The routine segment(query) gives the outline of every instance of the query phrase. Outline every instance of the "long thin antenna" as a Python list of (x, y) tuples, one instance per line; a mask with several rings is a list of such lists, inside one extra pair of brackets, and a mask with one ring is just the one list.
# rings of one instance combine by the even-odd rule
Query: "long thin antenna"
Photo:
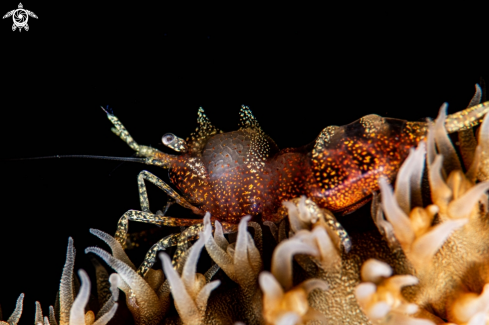
[(109, 160), (122, 161), (133, 162), (146, 163), (146, 158), (122, 157), (101, 156), (85, 155), (55, 155), (53, 156), (32, 157), (24, 158), (3, 159), (0, 161), (12, 161), (35, 160), (44, 159), (67, 158), (79, 158), (98, 159)]

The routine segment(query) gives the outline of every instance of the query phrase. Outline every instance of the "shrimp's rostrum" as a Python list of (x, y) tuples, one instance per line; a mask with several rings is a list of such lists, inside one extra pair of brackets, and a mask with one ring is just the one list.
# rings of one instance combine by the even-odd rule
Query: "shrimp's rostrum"
[[(228, 224), (237, 224), (244, 215), (261, 216), (263, 220), (278, 221), (284, 217), (282, 202), (305, 194), (321, 207), (342, 214), (350, 213), (369, 201), (373, 192), (379, 189), (378, 178), (382, 176), (392, 181), (411, 148), (415, 146), (426, 137), (429, 122), (411, 122), (371, 114), (344, 126), (327, 126), (312, 143), (300, 147), (280, 150), (272, 139), (265, 134), (248, 107), (242, 106), (240, 113), (240, 128), (236, 131), (224, 132), (213, 126), (200, 107), (198, 114), (198, 128), (185, 140), (172, 134), (165, 134), (162, 140), (165, 145), (177, 151), (179, 155), (170, 155), (153, 148), (137, 144), (117, 118), (108, 110), (108, 117), (114, 125), (113, 132), (123, 139), (139, 156), (146, 157), (146, 164), (159, 166), (169, 169), (170, 180), (181, 193), (180, 195), (159, 179), (149, 179), (148, 175), (142, 177), (154, 183), (160, 182), (160, 187), (181, 205), (202, 216), (208, 210), (212, 217)], [(445, 125), (449, 133), (470, 128), (480, 123), (484, 114), (489, 110), (489, 101), (448, 116)], [(144, 211), (149, 212), (148, 198), (140, 198)], [(188, 225), (195, 222), (182, 222), (174, 225)], [(145, 188), (140, 194), (146, 196)]]

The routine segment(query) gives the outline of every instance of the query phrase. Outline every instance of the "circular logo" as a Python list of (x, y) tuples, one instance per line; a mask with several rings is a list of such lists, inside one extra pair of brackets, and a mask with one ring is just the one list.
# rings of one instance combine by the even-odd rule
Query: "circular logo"
[(26, 25), (28, 20), (28, 16), (27, 12), (23, 9), (18, 9), (14, 11), (13, 18), (14, 24), (18, 27), (22, 27)]

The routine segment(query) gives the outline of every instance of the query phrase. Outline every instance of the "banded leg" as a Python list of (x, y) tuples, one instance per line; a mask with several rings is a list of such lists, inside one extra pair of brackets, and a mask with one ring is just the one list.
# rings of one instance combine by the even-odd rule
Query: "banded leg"
[(178, 264), (184, 264), (186, 259), (181, 258), (183, 254), (188, 248), (188, 242), (195, 240), (199, 238), (199, 233), (203, 231), (204, 226), (202, 222), (199, 224), (193, 225), (189, 227), (180, 233), (177, 244), (177, 248), (173, 256), (172, 261), (173, 266), (177, 269), (182, 266)]
[(325, 212), (323, 214), (327, 223), (331, 230), (337, 234), (340, 240), (340, 244), (343, 248), (344, 252), (349, 253), (350, 250), (352, 245), (350, 237), (344, 228), (337, 220), (334, 216), (333, 214), (328, 211), (329, 213)]
[[(148, 230), (144, 230), (136, 233), (127, 233), (126, 238), (126, 249), (130, 249), (138, 246), (137, 242), (142, 238), (148, 238), (152, 234), (158, 230), (154, 228)], [(170, 198), (169, 198), (163, 210), (158, 210), (155, 215), (158, 216), (165, 216), (170, 206), (174, 203), (176, 203)], [(180, 232), (184, 231), (186, 227), (184, 226), (180, 226)]]
[[(188, 250), (188, 242), (199, 238), (199, 232), (203, 231), (203, 225), (199, 219), (200, 223), (191, 225), (181, 233), (170, 235), (162, 239), (154, 245), (151, 248), (146, 255), (144, 260), (137, 272), (144, 277), (148, 270), (154, 265), (158, 251), (165, 250), (169, 247), (173, 246), (177, 246), (177, 249), (172, 259), (172, 263), (176, 270), (180, 270), (186, 262), (185, 254)], [(238, 225), (223, 223), (222, 222), (223, 232), (226, 233), (236, 232), (238, 228)], [(213, 225), (214, 221), (212, 221)]]
[(157, 253), (162, 250), (166, 250), (166, 248), (171, 247), (177, 245), (178, 241), (179, 233), (173, 234), (162, 239), (152, 246), (147, 253), (143, 262), (138, 269), (137, 273), (144, 277), (150, 268), (154, 265), (156, 258)]
[(169, 247), (178, 246), (172, 260), (172, 263), (177, 270), (182, 267), (185, 262), (186, 258), (182, 258), (187, 250), (188, 242), (195, 239), (198, 239), (198, 233), (203, 230), (203, 223), (192, 225), (181, 233), (173, 234), (162, 239), (152, 246), (146, 255), (144, 260), (137, 272), (143, 277), (144, 277), (150, 268), (154, 265), (158, 251), (165, 250)]
[(130, 148), (137, 152), (137, 156), (150, 157), (154, 157), (160, 154), (165, 155), (161, 151), (157, 150), (157, 149), (142, 145), (139, 145), (132, 137), (127, 130), (115, 115), (113, 115), (111, 110), (107, 109), (102, 108), (107, 114), (108, 119), (111, 121), (114, 127), (110, 130), (126, 143), (128, 144)]
[(143, 212), (150, 212), (149, 206), (149, 202), (146, 188), (144, 180), (151, 182), (163, 191), (180, 205), (185, 208), (191, 209), (193, 213), (204, 216), (205, 212), (200, 209), (196, 207), (191, 204), (181, 196), (167, 184), (162, 180), (153, 174), (149, 172), (144, 170), (138, 174), (138, 185), (141, 208)]
[(126, 240), (128, 232), (128, 221), (135, 221), (140, 222), (149, 223), (162, 226), (189, 226), (203, 222), (199, 219), (186, 219), (163, 216), (156, 215), (148, 212), (144, 212), (135, 210), (129, 210), (119, 219), (115, 236), (115, 239), (121, 244), (123, 248), (126, 248)]
[[(184, 253), (188, 250), (188, 242), (195, 240), (199, 238), (199, 233), (203, 232), (204, 226), (202, 223), (190, 226), (181, 233), (178, 239), (177, 248), (174, 254), (172, 259), (172, 263), (175, 269), (181, 269), (185, 263)], [(225, 223), (221, 223), (223, 230), (224, 234), (231, 233), (235, 233), (238, 229), (238, 225), (231, 224)], [(214, 221), (211, 222), (214, 229)]]

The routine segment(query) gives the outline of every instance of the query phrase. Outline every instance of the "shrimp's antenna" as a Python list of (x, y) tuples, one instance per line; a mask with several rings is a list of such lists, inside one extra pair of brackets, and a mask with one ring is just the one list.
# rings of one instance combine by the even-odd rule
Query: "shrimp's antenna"
[[(112, 176), (112, 172), (113, 173), (126, 162), (124, 161), (120, 162), (109, 174), (109, 176)], [(134, 154), (131, 156), (133, 157), (136, 155)]]
[(148, 159), (144, 158), (124, 157), (101, 156), (87, 155), (56, 155), (52, 156), (33, 157), (23, 158), (3, 159), (0, 161), (12, 161), (35, 160), (44, 159), (67, 158), (85, 158), (92, 159), (113, 160), (118, 161), (131, 162), (146, 163)]

